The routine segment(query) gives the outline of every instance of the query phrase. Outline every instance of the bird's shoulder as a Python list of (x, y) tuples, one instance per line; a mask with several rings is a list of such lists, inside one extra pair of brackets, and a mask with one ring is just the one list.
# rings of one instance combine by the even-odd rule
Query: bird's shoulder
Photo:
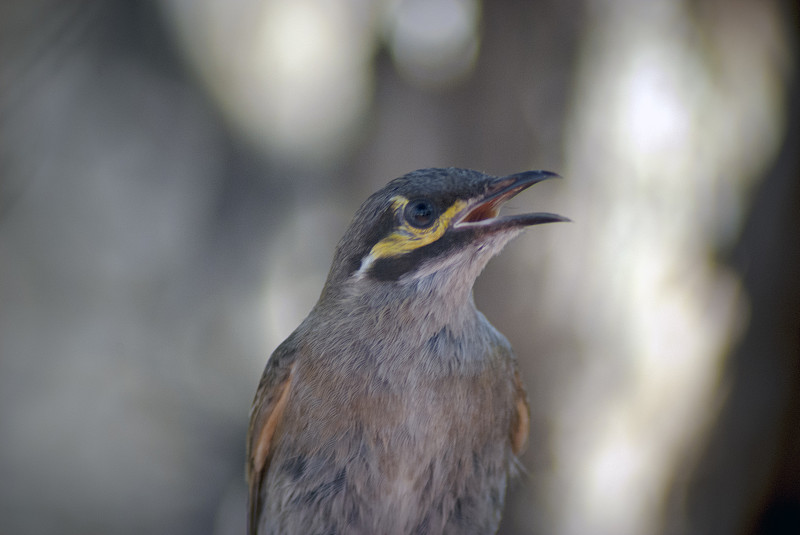
[(261, 500), (261, 485), (269, 464), (276, 431), (281, 422), (288, 399), (296, 362), (303, 349), (296, 331), (280, 345), (269, 358), (259, 383), (251, 409), (247, 440), (247, 452), (246, 475), (249, 491), (248, 524), (249, 533), (255, 533), (255, 523), (258, 519)]
[(510, 371), (512, 375), (513, 395), (513, 407), (509, 437), (513, 453), (518, 456), (523, 452), (527, 444), (530, 427), (530, 408), (516, 355), (508, 339), (493, 326), (480, 311), (476, 310), (482, 333), (488, 338), (496, 353), (501, 359), (510, 364)]

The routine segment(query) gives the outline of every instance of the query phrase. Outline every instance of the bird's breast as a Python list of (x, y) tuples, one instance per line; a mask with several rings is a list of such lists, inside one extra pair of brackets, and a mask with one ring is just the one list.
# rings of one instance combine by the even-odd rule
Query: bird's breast
[[(307, 352), (304, 359), (297, 362), (274, 461), (273, 488), (293, 488), (293, 495), (312, 496), (314, 500), (330, 500), (331, 507), (352, 507), (368, 526), (398, 525), (398, 533), (413, 532), (416, 527), (407, 522), (442, 522), (464, 499), (464, 510), (492, 509), (492, 500), (503, 494), (511, 456), (508, 436), (514, 404), (513, 389), (513, 367), (509, 352), (482, 341), (488, 337), (478, 337), (478, 341), (463, 340), (443, 330), (421, 338), (417, 344), (398, 344), (386, 339), (365, 339), (343, 336), (330, 336), (321, 350)], [(438, 517), (429, 517), (434, 509)]]

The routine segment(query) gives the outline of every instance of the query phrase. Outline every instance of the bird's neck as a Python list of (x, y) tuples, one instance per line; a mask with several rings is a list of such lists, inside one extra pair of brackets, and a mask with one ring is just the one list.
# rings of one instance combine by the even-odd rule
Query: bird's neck
[(363, 324), (381, 325), (382, 329), (400, 327), (424, 337), (438, 332), (444, 328), (457, 332), (469, 327), (474, 323), (477, 314), (472, 295), (472, 280), (465, 284), (452, 284), (452, 276), (433, 274), (415, 279), (395, 282), (364, 281), (337, 296), (336, 302), (331, 308), (338, 309), (337, 317), (346, 316), (356, 322)]
[[(417, 279), (394, 282), (362, 281), (351, 286), (341, 286), (337, 294), (329, 294), (319, 302), (304, 325), (314, 331), (315, 347), (311, 348), (310, 354), (327, 355), (335, 352), (338, 374), (359, 374), (363, 372), (363, 354), (371, 354), (377, 358), (374, 362), (387, 377), (393, 373), (406, 374), (450, 374), (457, 368), (480, 367), (487, 351), (463, 351), (463, 348), (486, 343), (486, 329), (492, 329), (481, 314), (476, 310), (472, 296), (471, 284), (451, 285), (439, 280), (422, 277)], [(436, 359), (428, 361), (423, 373), (417, 365), (419, 357), (444, 340), (453, 343), (452, 351), (446, 351)]]

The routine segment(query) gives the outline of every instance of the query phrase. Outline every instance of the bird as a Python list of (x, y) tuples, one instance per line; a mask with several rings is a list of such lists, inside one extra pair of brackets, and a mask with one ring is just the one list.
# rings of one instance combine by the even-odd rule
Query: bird
[(528, 439), (530, 416), (527, 396), (515, 356), (507, 339), (475, 308), (472, 285), (490, 259), (501, 251), (507, 242), (531, 225), (570, 220), (548, 212), (499, 216), (501, 204), (528, 187), (559, 175), (546, 171), (528, 171), (501, 177), (461, 168), (431, 168), (414, 171), (389, 182), (361, 205), (337, 246), (327, 280), (312, 311), (268, 359), (251, 408), (246, 448), (246, 479), (248, 487), (247, 529), (249, 535), (440, 534), (493, 534), (498, 530), (508, 482), (519, 470), (519, 457)]

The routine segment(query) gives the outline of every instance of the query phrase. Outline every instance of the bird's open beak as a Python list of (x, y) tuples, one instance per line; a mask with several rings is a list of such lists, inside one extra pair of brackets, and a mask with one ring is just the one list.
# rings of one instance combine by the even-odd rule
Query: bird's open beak
[(557, 174), (547, 171), (528, 171), (504, 177), (493, 179), (489, 182), (483, 195), (469, 201), (466, 207), (455, 218), (454, 229), (471, 229), (489, 232), (553, 222), (567, 222), (571, 219), (555, 214), (543, 212), (502, 216), (498, 216), (501, 206), (509, 199), (515, 196), (522, 191), (539, 182), (553, 178), (561, 178)]

